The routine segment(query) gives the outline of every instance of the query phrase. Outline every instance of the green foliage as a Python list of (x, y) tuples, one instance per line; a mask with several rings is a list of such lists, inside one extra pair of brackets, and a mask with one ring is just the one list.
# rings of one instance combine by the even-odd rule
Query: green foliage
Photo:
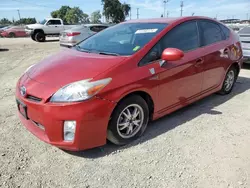
[(119, 0), (102, 0), (103, 5), (104, 3), (103, 13), (107, 20), (111, 20), (113, 23), (117, 23), (125, 21), (126, 17), (128, 16), (131, 9), (130, 5), (126, 4), (127, 3), (121, 4)]
[(19, 25), (23, 24), (24, 25), (33, 24), (37, 23), (36, 19), (34, 18), (21, 18), (21, 19), (15, 22), (14, 25)]
[(0, 21), (0, 25), (7, 25), (12, 24), (12, 22), (6, 18), (2, 18)]
[(11, 25), (9, 24), (18, 25), (23, 25), (21, 24), (25, 25), (32, 24), (36, 23), (36, 19), (34, 18), (21, 18), (21, 20), (19, 20), (15, 21), (14, 19), (11, 21), (6, 18), (4, 18), (0, 20), (0, 25)]
[(91, 23), (101, 23), (100, 18), (101, 20), (101, 15), (100, 11), (96, 11), (91, 14), (91, 18), (89, 19), (91, 19)]
[(79, 7), (74, 7), (72, 8), (68, 6), (63, 6), (58, 10), (54, 10), (56, 11), (51, 12), (51, 16), (54, 18), (58, 18), (62, 19), (65, 23), (73, 24), (82, 23), (89, 23), (89, 16), (82, 11)]

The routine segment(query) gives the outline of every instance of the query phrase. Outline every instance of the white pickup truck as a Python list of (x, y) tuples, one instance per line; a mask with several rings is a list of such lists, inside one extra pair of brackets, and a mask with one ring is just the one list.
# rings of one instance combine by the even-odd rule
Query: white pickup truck
[(74, 27), (77, 25), (64, 25), (63, 21), (61, 19), (57, 18), (48, 18), (39, 23), (35, 24), (26, 25), (25, 30), (27, 34), (31, 36), (32, 40), (34, 40), (38, 42), (43, 42), (46, 40), (46, 36), (59, 36), (61, 31), (63, 31)]

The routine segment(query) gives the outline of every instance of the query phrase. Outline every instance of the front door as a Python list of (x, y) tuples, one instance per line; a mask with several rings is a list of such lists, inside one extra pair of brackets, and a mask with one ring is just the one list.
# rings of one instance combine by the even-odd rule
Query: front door
[(184, 56), (181, 60), (173, 62), (166, 62), (164, 66), (162, 67), (162, 71), (159, 75), (159, 79), (161, 80), (159, 87), (159, 102), (161, 106), (161, 112), (165, 111), (180, 105), (184, 106), (201, 93), (203, 73), (203, 57), (200, 57), (200, 47), (198, 29), (198, 25), (196, 21), (189, 21), (181, 24), (177, 26), (170, 31), (166, 35), (162, 40), (163, 49), (170, 48), (176, 48), (184, 51)]
[(154, 61), (154, 64), (149, 64), (144, 68), (148, 67), (152, 74), (150, 80), (155, 80), (155, 82), (158, 86), (158, 95), (155, 107), (158, 107), (154, 110), (158, 113), (163, 113), (168, 110), (176, 107), (180, 105), (185, 105), (189, 103), (189, 101), (193, 99), (201, 93), (203, 73), (203, 57), (200, 57), (200, 46), (198, 30), (198, 26), (196, 21), (189, 21), (181, 24), (175, 27), (166, 34), (149, 52), (143, 59), (141, 62), (142, 64), (146, 64), (152, 60), (154, 56), (157, 58), (162, 52), (165, 48), (175, 48), (179, 49), (183, 51), (185, 55), (181, 60), (170, 62), (172, 61), (167, 62), (162, 66), (159, 65), (162, 60)]

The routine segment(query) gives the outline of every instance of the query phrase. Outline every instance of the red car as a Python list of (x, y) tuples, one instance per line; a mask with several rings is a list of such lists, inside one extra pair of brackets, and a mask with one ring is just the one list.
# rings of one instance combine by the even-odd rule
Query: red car
[(29, 68), (19, 80), (16, 87), (16, 96), (20, 119), (29, 131), (45, 142), (66, 150), (83, 150), (104, 145), (108, 139), (115, 144), (120, 145), (128, 144), (143, 134), (150, 120), (154, 120), (207, 96), (213, 93), (230, 94), (241, 68), (242, 62), (242, 51), (238, 36), (224, 25), (209, 18), (192, 16), (173, 19), (156, 19), (128, 21), (109, 28), (83, 41), (71, 49), (65, 49), (59, 53)]
[(25, 31), (24, 27), (20, 26), (14, 26), (12, 27), (11, 27), (1, 32), (1, 36), (4, 37), (8, 37), (12, 38), (19, 37), (26, 37), (27, 35)]

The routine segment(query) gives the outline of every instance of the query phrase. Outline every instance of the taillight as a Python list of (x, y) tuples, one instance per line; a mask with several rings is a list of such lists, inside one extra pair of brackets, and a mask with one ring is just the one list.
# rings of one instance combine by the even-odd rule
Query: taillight
[(74, 32), (70, 33), (66, 33), (66, 35), (70, 37), (71, 36), (76, 36), (82, 34), (79, 32)]

